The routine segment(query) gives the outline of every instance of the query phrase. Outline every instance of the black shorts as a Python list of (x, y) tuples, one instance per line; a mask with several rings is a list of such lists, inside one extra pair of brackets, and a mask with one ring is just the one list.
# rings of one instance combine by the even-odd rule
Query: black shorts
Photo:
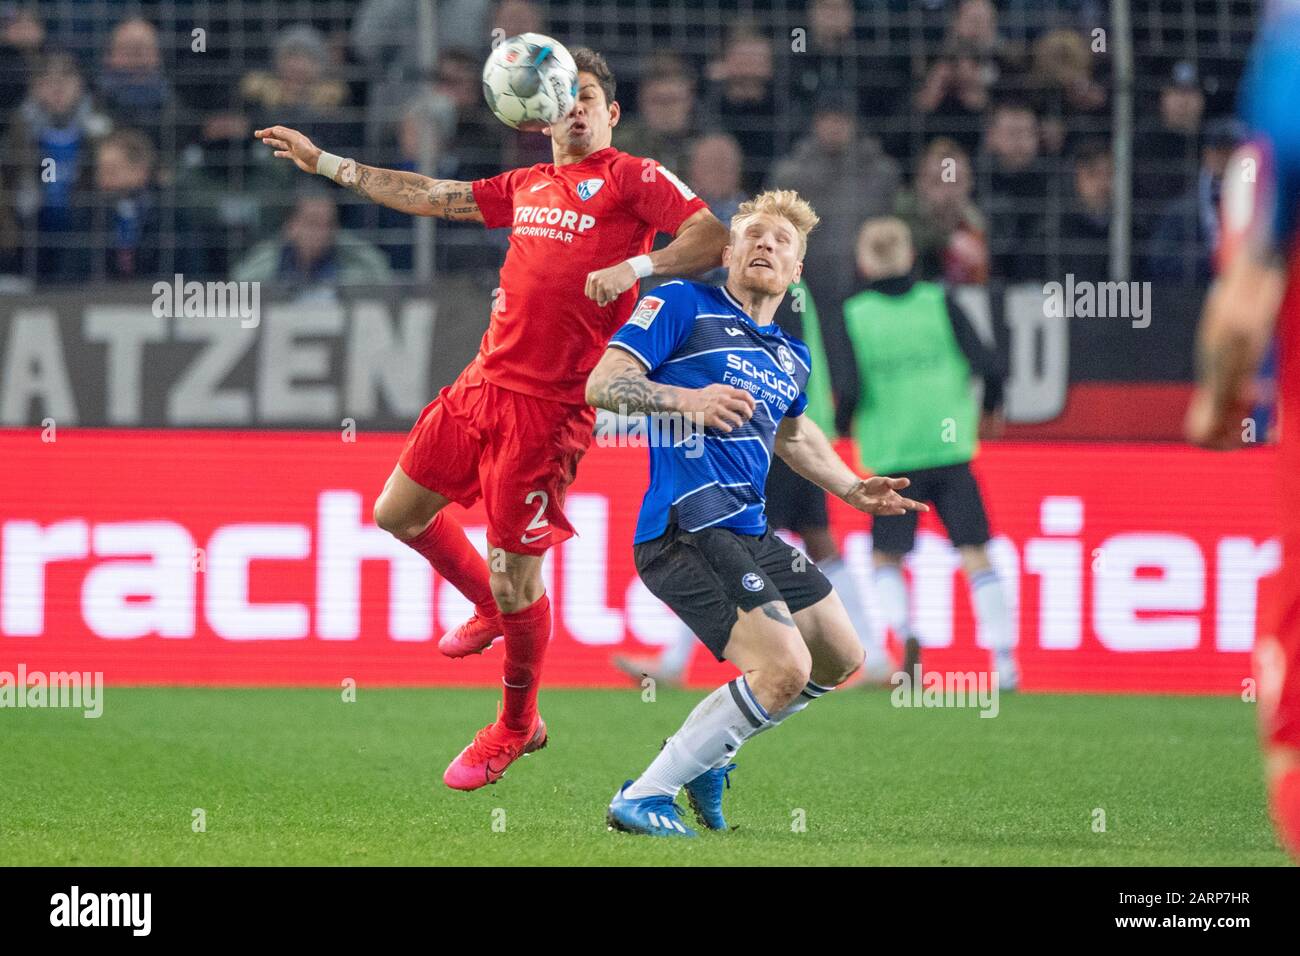
[(825, 491), (796, 473), (782, 459), (773, 457), (765, 491), (765, 510), (770, 527), (794, 531), (802, 536), (809, 529), (821, 529), (829, 526)]
[[(953, 545), (957, 547), (983, 545), (989, 541), (989, 525), (979, 488), (968, 462), (952, 465), (893, 474), (889, 477), (908, 477), (912, 484), (900, 494), (907, 497), (932, 504), (943, 524)], [(874, 517), (872, 527), (873, 549), (887, 554), (902, 555), (912, 551), (919, 517), (915, 511), (901, 515)]]
[(742, 535), (726, 529), (706, 528), (696, 532), (683, 532), (673, 524), (661, 537), (634, 546), (634, 563), (644, 584), (685, 622), (720, 661), (740, 611), (749, 611), (773, 601), (784, 601), (792, 614), (815, 604), (832, 592), (831, 584), (811, 560), (768, 529), (762, 536)]

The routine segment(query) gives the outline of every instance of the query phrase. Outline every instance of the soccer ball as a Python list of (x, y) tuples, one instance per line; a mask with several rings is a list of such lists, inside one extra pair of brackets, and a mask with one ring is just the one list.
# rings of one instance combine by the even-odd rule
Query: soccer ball
[(515, 129), (540, 130), (562, 119), (573, 106), (578, 86), (576, 64), (567, 49), (555, 39), (536, 33), (524, 33), (505, 40), (494, 49), (484, 67), (482, 78), (484, 94), (490, 109), (502, 122)]

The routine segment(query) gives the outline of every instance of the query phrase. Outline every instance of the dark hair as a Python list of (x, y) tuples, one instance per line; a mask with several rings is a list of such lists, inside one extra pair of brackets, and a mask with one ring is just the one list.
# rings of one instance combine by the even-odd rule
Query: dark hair
[(1073, 151), (1072, 156), (1073, 163), (1077, 166), (1087, 165), (1102, 159), (1110, 159), (1112, 152), (1110, 145), (1103, 137), (1090, 137), (1080, 142)]
[(48, 48), (40, 54), (34, 74), (38, 77), (54, 74), (73, 73), (79, 76), (82, 74), (81, 66), (76, 56), (70, 51), (60, 48)]
[(605, 96), (607, 107), (615, 101), (616, 83), (614, 76), (604, 57), (599, 53), (587, 47), (579, 47), (571, 51), (575, 63), (579, 71), (589, 73), (595, 77)]
[(98, 143), (97, 150), (101, 154), (105, 149), (115, 148), (121, 151), (129, 163), (152, 170), (155, 160), (155, 150), (153, 144), (145, 134), (135, 129), (118, 129), (103, 137)]

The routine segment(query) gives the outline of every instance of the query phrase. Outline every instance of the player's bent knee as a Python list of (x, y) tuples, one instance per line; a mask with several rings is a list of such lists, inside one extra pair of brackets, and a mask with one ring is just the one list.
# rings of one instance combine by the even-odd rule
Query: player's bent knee
[(505, 573), (495, 572), (490, 575), (489, 583), (492, 593), (499, 607), (508, 614), (514, 609), (517, 599), (517, 591), (514, 581)]
[(771, 712), (784, 707), (793, 701), (803, 691), (811, 677), (811, 662), (807, 659), (791, 655), (777, 658), (760, 668), (754, 676), (760, 700)]
[(381, 496), (375, 505), (372, 516), (376, 525), (383, 530), (403, 541), (408, 541), (418, 536), (428, 524), (427, 520), (423, 522), (413, 521), (410, 515), (392, 506)]
[(865, 649), (859, 644), (853, 652), (843, 659), (837, 662), (838, 668), (828, 679), (828, 686), (838, 686), (846, 681), (865, 664)]
[(372, 514), (374, 522), (379, 528), (398, 537), (402, 524), (399, 519), (400, 515), (390, 505), (382, 494), (375, 503)]
[(509, 614), (524, 610), (540, 599), (544, 591), (539, 564), (518, 564), (510, 563), (505, 571), (492, 571), (489, 578), (489, 585), (498, 606), (503, 613)]

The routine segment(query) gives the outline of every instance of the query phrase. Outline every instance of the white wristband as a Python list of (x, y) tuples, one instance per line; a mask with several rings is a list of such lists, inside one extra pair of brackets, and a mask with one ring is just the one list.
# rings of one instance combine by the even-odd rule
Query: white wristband
[(316, 167), (316, 173), (333, 181), (343, 161), (343, 157), (337, 155), (322, 151), (318, 159)]
[(654, 273), (654, 268), (649, 255), (640, 255), (627, 259), (627, 263), (631, 265), (637, 278), (642, 279), (652, 276)]

